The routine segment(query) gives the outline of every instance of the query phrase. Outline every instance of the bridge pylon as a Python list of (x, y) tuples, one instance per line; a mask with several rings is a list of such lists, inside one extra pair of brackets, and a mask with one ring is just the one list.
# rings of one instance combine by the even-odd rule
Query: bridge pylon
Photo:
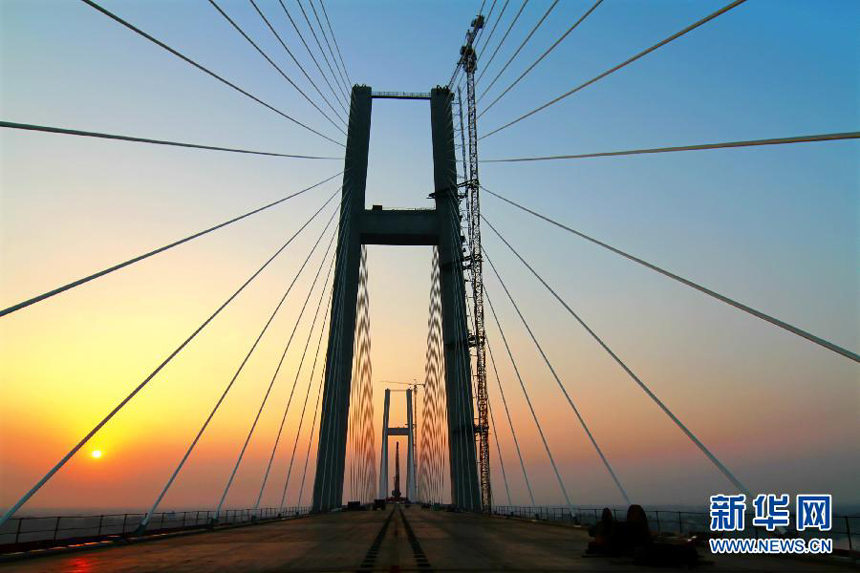
[(417, 499), (414, 448), (414, 429), (412, 405), (412, 389), (405, 390), (406, 406), (406, 427), (389, 427), (390, 400), (391, 390), (386, 388), (384, 400), (382, 432), (382, 443), (380, 460), (379, 483), (379, 499), (384, 499), (388, 497), (389, 487), (388, 467), (389, 453), (389, 436), (407, 436), (406, 478), (406, 498), (410, 501), (420, 501)]
[(313, 511), (327, 511), (342, 506), (357, 302), (361, 244), (434, 246), (438, 248), (447, 404), (449, 459), (452, 504), (464, 510), (481, 511), (481, 501), (476, 458), (475, 429), (463, 264), (463, 240), (461, 236), (451, 91), (443, 87), (432, 89), (429, 95), (408, 99), (429, 100), (434, 168), (434, 192), (435, 208), (402, 210), (365, 209), (365, 198), (373, 94), (370, 87), (356, 85), (352, 91), (344, 169), (338, 243), (322, 404), (317, 462), (313, 496)]

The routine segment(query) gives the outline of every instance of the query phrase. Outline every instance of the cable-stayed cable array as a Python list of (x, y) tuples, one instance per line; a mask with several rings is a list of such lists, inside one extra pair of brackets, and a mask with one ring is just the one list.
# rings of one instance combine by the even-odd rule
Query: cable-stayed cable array
[[(334, 416), (339, 412), (346, 412), (347, 416), (336, 416), (334, 425), (338, 435), (345, 436), (348, 429), (348, 413), (349, 389), (345, 392), (340, 387), (336, 391), (327, 386), (323, 393), (320, 414), (321, 426), (327, 416)], [(343, 337), (330, 334), (326, 362), (326, 380), (344, 380), (350, 373), (344, 372), (344, 368), (352, 368), (352, 363), (344, 365), (343, 354), (346, 350), (343, 345)], [(332, 316), (330, 333), (336, 333), (344, 328), (344, 310), (357, 302), (346, 299), (346, 273), (340, 273), (339, 280), (335, 282), (332, 303)], [(323, 491), (327, 485), (334, 481), (340, 482), (342, 488), (344, 474), (335, 475), (336, 455), (335, 448), (326, 448), (326, 457), (322, 457), (321, 444), (318, 440), (317, 447), (317, 468), (323, 465), (323, 474), (314, 474), (314, 488), (320, 487)], [(350, 236), (352, 225), (361, 223), (352, 221), (351, 194), (349, 194), (342, 209), (339, 226), (343, 239), (339, 246), (337, 268), (341, 268), (345, 263), (348, 251), (351, 247), (346, 241)], [(335, 309), (341, 309), (336, 313), (338, 318), (334, 321)]]
[[(346, 136), (346, 132), (327, 114), (320, 108), (318, 104), (305, 93), (270, 57), (214, 0), (209, 0), (210, 3), (227, 21), (284, 79), (290, 85), (327, 120), (343, 135)], [(268, 21), (258, 9), (258, 13), (268, 25)], [(280, 39), (274, 31), (269, 23), (270, 30)], [(283, 47), (292, 55), (286, 47), (281, 41)], [(296, 64), (303, 70), (296, 60)], [(342, 119), (340, 123), (344, 123)]]
[[(287, 401), (281, 421), (272, 447), (272, 451), (267, 465), (255, 505), (255, 509), (259, 507), (267, 484), (283, 430), (286, 421), (295, 387), (294, 383)], [(313, 365), (311, 372), (308, 378), (308, 389), (305, 399), (305, 405), (302, 411), (302, 416), (294, 439), (297, 444), (301, 430), (306, 406), (320, 352), (321, 341), (327, 322), (327, 317), (320, 330), (320, 342), (318, 343)], [(329, 291), (329, 302), (332, 298), (328, 287), (336, 257), (333, 256), (324, 283), (315, 315), (308, 335), (309, 339), (313, 331), (313, 327), (316, 323), (325, 291)], [(273, 380), (278, 376), (295, 334), (298, 324), (298, 319), (290, 334), (273, 375)], [(289, 484), (295, 452), (295, 444), (283, 490), (287, 491)], [(304, 352), (296, 373), (296, 383), (299, 376), (304, 359)], [(312, 291), (312, 288), (306, 299), (301, 312), (303, 314), (306, 305)], [(279, 508), (283, 506), (284, 500), (282, 496)], [(305, 352), (307, 348), (306, 343)]]
[[(144, 531), (152, 515), (155, 514), (161, 502), (173, 484), (211, 422), (255, 351), (296, 282), (306, 267), (313, 253), (321, 241), (337, 211), (335, 210), (325, 228), (315, 243), (287, 288), (284, 294), (239, 364), (235, 371), (190, 444), (163, 488), (160, 492), (138, 528), (140, 533)], [(217, 511), (212, 521), (217, 521), (218, 515)], [(236, 469), (241, 461), (241, 453), (240, 458), (237, 462)], [(229, 487), (229, 482), (224, 494), (225, 497)]]
[[(320, 292), (320, 297), (311, 327), (308, 332), (303, 350), (301, 355), (285, 410), (284, 416), (286, 417), (290, 407), (294, 393), (299, 381), (301, 373), (313, 335), (313, 328), (316, 323), (324, 297), (324, 293)], [(282, 491), (279, 504), (279, 508), (285, 507), (288, 490), (292, 473), (295, 449), (295, 442), (294, 448), (288, 468), (287, 475)], [(317, 352), (315, 356), (311, 374), (308, 378), (309, 382), (308, 393), (319, 354), (320, 347), (318, 343)], [(329, 268), (329, 276), (336, 265), (336, 255), (335, 255)], [(302, 421), (296, 434), (296, 442), (298, 439), (299, 433)], [(305, 404), (307, 400), (307, 395), (306, 393)], [(302, 417), (304, 413), (304, 406), (303, 408)], [(328, 299), (331, 300), (331, 294)]]
[(0, 527), (13, 515), (37, 492), (103, 427), (162, 371), (175, 357), (229, 305), (238, 297), (240, 293), (266, 269), (324, 209), (334, 198), (336, 194), (332, 194), (294, 234), (285, 242), (245, 281), (177, 347), (163, 360), (124, 398), (86, 434), (28, 491), (0, 518)]
[(488, 189), (482, 187), (485, 191), (507, 203), (521, 210), (592, 243), (678, 282), (694, 289), (731, 306), (821, 346), (831, 351), (844, 356), (856, 362), (860, 362), (858, 354), (765, 313), (739, 302), (690, 280), (669, 271), (561, 223), (549, 217), (527, 208)]
[(317, 392), (317, 396), (313, 419), (308, 437), (308, 441), (299, 492), (297, 496), (297, 505), (301, 506), (302, 502), (304, 489), (306, 482), (308, 464), (312, 447), (316, 433), (317, 423), (326, 371), (324, 367), (321, 373)]
[[(479, 83), (484, 74), (496, 56), (518, 20), (527, 5), (529, 0), (524, 0), (519, 10), (512, 20), (503, 36), (488, 60), (482, 65), (483, 69), (476, 78), (476, 84)], [(483, 57), (483, 51), (481, 55)]]
[(201, 71), (275, 113), (308, 131), (332, 143), (345, 147), (343, 144), (329, 137), (261, 99), (187, 56), (157, 39), (98, 4), (92, 0), (81, 0), (81, 1), (130, 30), (141, 36)]
[[(323, 48), (315, 29), (301, 0), (296, 0), (306, 23), (311, 32), (320, 53), (330, 73), (330, 76), (340, 91), (346, 102), (350, 102), (349, 94), (350, 90), (340, 80)], [(312, 0), (308, 0), (311, 6), (315, 10)]]
[(670, 409), (667, 405), (654, 394), (650, 389), (605, 342), (557, 293), (534, 269), (504, 237), (495, 231), (497, 235), (522, 263), (541, 283), (565, 309), (614, 360), (646, 394), (699, 449), (730, 482), (742, 493), (751, 496), (750, 491)]
[[(254, 9), (263, 21), (279, 43), (314, 89), (344, 126), (346, 126), (346, 121), (340, 111), (337, 110), (323, 93), (307, 72), (304, 67), (298, 60), (267, 17), (254, 0), (249, 0)], [(336, 127), (343, 133), (339, 126)]]
[(479, 102), (485, 97), (487, 93), (498, 80), (537, 31), (559, 2), (559, 0), (553, 0), (553, 2), (517, 48), (496, 75), (490, 83), (478, 97), (477, 100)]
[(418, 485), (419, 499), (432, 503), (441, 503), (446, 490), (447, 460), (447, 421), (445, 384), (445, 368), (441, 324), (441, 287), (440, 283), (438, 251), (434, 246), (431, 267), (431, 285), (427, 324), (428, 328), (427, 345), (425, 356), (425, 372), (420, 435)]
[[(486, 51), (487, 47), (493, 36), (505, 12), (510, 0), (505, 0), (501, 10), (498, 16), (495, 20), (489, 34), (486, 36), (486, 40), (483, 47), (478, 55), (479, 57), (483, 55)], [(492, 14), (492, 7), (489, 15), (487, 19), (489, 20)], [(477, 42), (476, 45), (477, 48)]]
[(577, 86), (505, 124), (481, 136), (481, 140), (491, 136), (514, 125), (555, 104), (583, 89), (597, 82), (643, 57), (705, 24), (745, 2), (747, 0), (736, 0), (690, 25), (652, 46), (640, 52), (589, 80)]
[(352, 86), (352, 81), (344, 61), (343, 56), (335, 35), (327, 12), (323, 0), (319, 0), (320, 6), (324, 15), (324, 17), (337, 53), (340, 65), (343, 72), (346, 77), (347, 85)]
[(349, 450), (347, 462), (349, 466), (350, 501), (371, 502), (375, 497), (375, 488), (377, 479), (375, 449), (375, 438), (373, 428), (373, 395), (369, 304), (367, 258), (367, 249), (362, 245), (360, 260), (358, 293), (356, 305), (356, 327), (352, 379), (350, 391), (350, 409), (347, 441)]
[[(259, 408), (238, 457), (235, 465), (215, 511), (215, 520), (217, 520), (244, 456), (272, 390), (279, 373), (285, 357), (299, 324), (300, 324), (329, 254), (337, 232), (331, 232), (331, 238), (321, 259), (315, 275), (298, 315), (284, 351), (264, 395)], [(318, 318), (321, 305), (325, 297), (325, 283), (320, 292), (319, 300), (314, 317), (309, 329), (308, 339), (299, 364), (296, 370), (296, 376), (290, 396), (291, 398), (300, 374), (309, 343)], [(326, 278), (326, 283), (333, 267), (331, 263)], [(333, 263), (335, 257), (331, 256), (331, 262)], [(288, 473), (287, 485), (290, 480)], [(310, 254), (316, 249), (315, 245)], [(264, 489), (261, 488), (260, 497)], [(279, 507), (283, 507), (283, 500)]]
[[(340, 82), (347, 94), (351, 91), (349, 83), (344, 74), (339, 66), (330, 42), (326, 33), (318, 12), (316, 8), (313, 0), (308, 0), (309, 5), (310, 5), (319, 30), (328, 49), (329, 54), (334, 65), (334, 69)], [(321, 0), (320, 3), (322, 5)]]
[(335, 100), (344, 112), (347, 113), (347, 107), (349, 103), (342, 92), (334, 89), (328, 77), (323, 70), (316, 57), (305, 39), (304, 35), (296, 23), (286, 6), (283, 0), (277, 0), (285, 15), (295, 31), (312, 61), (331, 92)]
[(485, 292), (486, 300), (496, 326), (505, 348), (531, 414), (558, 483), (561, 492), (568, 507), (573, 514), (573, 508), (567, 490), (556, 463), (541, 423), (535, 410), (529, 394), (522, 377), (520, 369), (515, 359), (509, 343), (492, 302), (489, 292)]
[[(516, 431), (515, 430), (509, 406), (507, 401), (492, 351), (492, 347), (488, 338), (487, 342), (488, 360), (492, 368), (497, 384), (499, 394), (503, 404), (511, 435), (517, 454), (520, 467), (529, 497), (531, 505), (535, 506), (535, 500), (533, 492), (526, 468)], [(496, 440), (498, 445), (498, 433)]]
[(499, 440), (492, 408), (492, 403), (488, 401), (488, 407), (491, 424), (491, 432), (497, 447), (497, 453), (507, 499), (508, 505), (512, 505), (512, 500), (505, 467)]
[(526, 320), (495, 265), (487, 254), (485, 249), (484, 255), (499, 282), (537, 349), (579, 422), (621, 494), (628, 506), (631, 502), (620, 481), (597, 442), (579, 410), (573, 401), (554, 368), (541, 345), (538, 341), (530, 325)]
[[(313, 385), (314, 376), (317, 371), (317, 366), (320, 362), (320, 356), (326, 352), (322, 346), (322, 341), (324, 336), (327, 332), (326, 327), (329, 321), (329, 314), (326, 312), (326, 317), (319, 334), (314, 360), (308, 380), (308, 385), (296, 433), (288, 467), (287, 476), (283, 490), (280, 508), (284, 507), (297, 450), (309, 399)], [(323, 356), (323, 366), (321, 369), (320, 381), (319, 386), (321, 387), (325, 375), (324, 362), (325, 358)], [(332, 289), (329, 289), (329, 293), (328, 302), (325, 307), (327, 312), (330, 307), (332, 298)], [(308, 455), (310, 450), (310, 443), (313, 438), (313, 426), (310, 431), (308, 446)], [(301, 506), (301, 489), (297, 496), (296, 505)], [(304, 474), (303, 476), (302, 486), (304, 482)]]
[(604, 0), (598, 0), (577, 20), (544, 52), (539, 56), (537, 60), (533, 63), (524, 71), (498, 96), (488, 105), (482, 110), (481, 115), (482, 115), (491, 108), (509, 92), (545, 58), (550, 53), (601, 4)]

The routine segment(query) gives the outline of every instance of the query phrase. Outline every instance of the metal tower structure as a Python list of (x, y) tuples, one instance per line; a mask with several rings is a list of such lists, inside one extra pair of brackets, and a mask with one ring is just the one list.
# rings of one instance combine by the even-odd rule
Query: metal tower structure
[(475, 428), (478, 439), (479, 466), (482, 508), (484, 512), (491, 512), (492, 496), (490, 478), (488, 399), (486, 377), (484, 299), (480, 221), (480, 187), (478, 167), (476, 95), (475, 90), (475, 74), (477, 67), (477, 58), (473, 44), (478, 32), (483, 28), (484, 18), (479, 14), (473, 21), (470, 29), (466, 35), (466, 42), (460, 51), (461, 57), (459, 63), (464, 69), (466, 77), (468, 137), (468, 175), (465, 183), (466, 191), (470, 257), (469, 264), (472, 292), (474, 331), (470, 341), (475, 349), (475, 383), (478, 420)]

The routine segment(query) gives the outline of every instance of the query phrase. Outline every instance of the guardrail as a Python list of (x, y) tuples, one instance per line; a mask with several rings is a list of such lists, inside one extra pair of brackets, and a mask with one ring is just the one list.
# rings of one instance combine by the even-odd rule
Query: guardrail
[[(600, 520), (602, 509), (573, 507), (573, 514), (568, 507), (552, 506), (545, 507), (535, 506), (493, 506), (493, 514), (546, 521), (556, 521), (588, 526), (595, 524)], [(651, 530), (658, 533), (684, 535), (709, 533), (710, 517), (708, 513), (670, 510), (645, 510)], [(790, 531), (799, 538), (826, 538), (833, 539), (835, 549), (846, 550), (852, 555), (860, 549), (860, 516), (832, 516), (833, 525), (831, 531), (823, 532), (812, 530), (797, 532), (794, 528), (794, 515), (792, 515)], [(734, 537), (765, 537), (770, 534), (766, 529), (751, 525), (753, 513), (746, 513), (745, 530), (731, 533)], [(626, 508), (611, 508), (615, 520), (626, 521)]]
[(407, 99), (430, 100), (430, 94), (425, 92), (424, 93), (408, 92), (380, 91), (375, 91), (370, 95), (374, 99)]
[[(37, 516), (13, 517), (0, 528), (0, 554), (32, 548), (96, 541), (112, 537), (133, 535), (144, 518), (144, 513), (119, 513), (81, 516)], [(214, 511), (209, 510), (169, 511), (153, 514), (147, 527), (146, 534), (153, 534), (190, 529), (197, 529), (210, 525), (214, 516)], [(310, 513), (310, 507), (289, 507), (283, 508), (232, 509), (221, 511), (217, 525), (245, 523), (295, 517)]]

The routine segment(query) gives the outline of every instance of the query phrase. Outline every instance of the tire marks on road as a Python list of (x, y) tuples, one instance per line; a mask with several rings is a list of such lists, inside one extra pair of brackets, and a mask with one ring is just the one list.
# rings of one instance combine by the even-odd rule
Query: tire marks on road
[(419, 542), (400, 505), (398, 505), (398, 510), (402, 519), (416, 563), (419, 569), (423, 571), (432, 571), (430, 564)]

